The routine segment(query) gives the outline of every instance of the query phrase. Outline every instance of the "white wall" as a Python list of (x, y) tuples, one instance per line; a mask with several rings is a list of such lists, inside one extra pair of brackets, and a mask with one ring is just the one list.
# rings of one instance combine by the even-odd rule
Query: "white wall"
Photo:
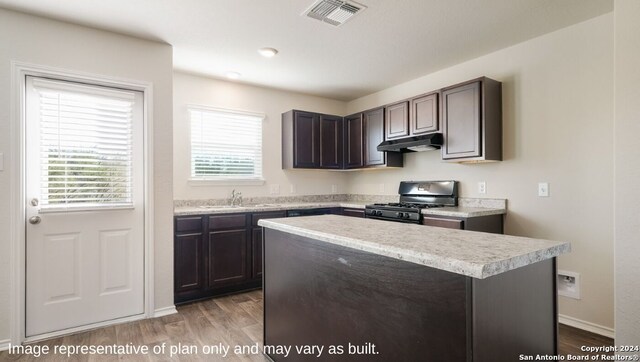
[(615, 21), (615, 159), (615, 297), (616, 345), (640, 345), (640, 220), (638, 208), (640, 204), (640, 149), (638, 138), (640, 129), (640, 2), (633, 0), (616, 0), (614, 9)]
[(11, 60), (112, 77), (151, 82), (154, 86), (153, 109), (154, 126), (153, 141), (156, 146), (154, 154), (155, 220), (155, 300), (157, 309), (173, 305), (172, 188), (172, 49), (169, 45), (151, 42), (111, 33), (0, 9), (0, 153), (4, 153), (5, 170), (0, 172), (0, 327), (0, 341), (9, 338), (10, 299), (10, 231), (14, 226), (9, 224), (11, 212), (10, 203), (10, 181), (13, 176), (9, 170), (9, 164), (12, 156), (10, 148), (10, 124), (16, 120), (10, 119), (11, 81)]
[[(331, 184), (337, 185), (339, 194), (345, 192), (347, 175), (342, 172), (309, 170), (281, 170), (281, 114), (292, 109), (299, 109), (339, 115), (345, 115), (346, 103), (319, 97), (230, 82), (177, 72), (174, 77), (174, 196), (175, 200), (223, 198), (229, 197), (232, 189), (236, 189), (242, 192), (244, 196), (281, 196), (331, 194)], [(264, 162), (263, 169), (265, 184), (257, 186), (242, 185), (232, 186), (203, 186), (188, 181), (190, 173), (189, 128), (187, 105), (204, 105), (214, 107), (249, 111), (266, 114), (266, 119), (263, 128), (263, 148)], [(280, 188), (280, 195), (270, 195), (270, 187), (277, 183)], [(295, 194), (291, 194), (291, 184), (295, 187)]]
[[(506, 232), (510, 234), (570, 241), (574, 250), (570, 255), (559, 257), (559, 268), (582, 273), (582, 300), (559, 298), (560, 313), (609, 328), (613, 327), (613, 106), (613, 15), (608, 14), (487, 55), (350, 102), (348, 112), (356, 112), (484, 75), (503, 82), (504, 162), (489, 164), (461, 165), (441, 162), (439, 152), (425, 152), (406, 155), (404, 169), (382, 172), (357, 172), (349, 181), (351, 192), (376, 193), (382, 183), (387, 194), (396, 194), (398, 181), (416, 179), (455, 179), (461, 181), (461, 196), (507, 198), (509, 211), (506, 220)], [(549, 182), (551, 197), (537, 198), (537, 184), (540, 180)], [(487, 195), (478, 195), (477, 181), (487, 181)]]

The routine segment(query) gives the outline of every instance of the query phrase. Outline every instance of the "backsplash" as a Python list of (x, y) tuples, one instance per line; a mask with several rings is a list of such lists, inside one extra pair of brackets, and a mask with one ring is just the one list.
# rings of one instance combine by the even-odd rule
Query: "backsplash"
[[(383, 203), (398, 202), (398, 195), (376, 195), (354, 194), (326, 194), (324, 195), (310, 195), (288, 196), (266, 197), (243, 197), (242, 205), (271, 204), (317, 202), (350, 202), (360, 204)], [(460, 197), (458, 200), (461, 207), (506, 209), (507, 199), (464, 198)], [(223, 199), (206, 199), (184, 200), (174, 200), (174, 207), (222, 206), (230, 204), (230, 198)]]
[(466, 198), (458, 197), (458, 206), (463, 207), (486, 208), (503, 209), (507, 209), (507, 199), (476, 198)]
[[(242, 201), (242, 205), (269, 204), (296, 203), (309, 202), (330, 202), (347, 201), (349, 195), (345, 194), (328, 194), (324, 195), (310, 195), (288, 196), (266, 197), (243, 197)], [(174, 207), (220, 206), (230, 204), (230, 198), (226, 198), (224, 199), (206, 199), (184, 200), (174, 200)]]

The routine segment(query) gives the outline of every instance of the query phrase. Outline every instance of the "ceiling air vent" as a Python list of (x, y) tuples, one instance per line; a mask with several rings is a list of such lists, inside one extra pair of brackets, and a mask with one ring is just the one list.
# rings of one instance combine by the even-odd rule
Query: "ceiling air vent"
[(352, 2), (337, 0), (318, 0), (308, 9), (302, 14), (306, 16), (336, 26), (342, 25), (358, 13), (366, 8), (365, 6)]

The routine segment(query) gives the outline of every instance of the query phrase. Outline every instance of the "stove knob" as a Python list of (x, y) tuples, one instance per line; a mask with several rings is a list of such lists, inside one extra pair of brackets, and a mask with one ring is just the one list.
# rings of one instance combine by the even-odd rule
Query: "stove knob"
[(406, 213), (404, 217), (407, 219), (410, 219), (411, 217), (410, 213)]
[(382, 211), (378, 210), (376, 210), (372, 213), (377, 216), (382, 216)]
[(405, 214), (402, 212), (398, 212), (397, 215), (399, 218), (403, 218)]

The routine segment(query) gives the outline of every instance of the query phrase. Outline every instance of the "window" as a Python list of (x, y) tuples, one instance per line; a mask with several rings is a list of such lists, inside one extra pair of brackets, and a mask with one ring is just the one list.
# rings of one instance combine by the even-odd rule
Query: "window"
[(191, 130), (191, 178), (195, 180), (262, 180), (262, 128), (263, 116), (255, 114), (225, 110), (191, 107), (189, 111)]
[(95, 86), (91, 86), (68, 82), (28, 77), (28, 83), (31, 87), (34, 96), (28, 99), (29, 107), (27, 111), (34, 115), (38, 147), (31, 151), (36, 153), (35, 159), (39, 159), (38, 168), (32, 175), (39, 175), (40, 203), (43, 209), (83, 207), (129, 207), (133, 205), (132, 189), (133, 175), (133, 161), (132, 130), (135, 96), (134, 92)]

